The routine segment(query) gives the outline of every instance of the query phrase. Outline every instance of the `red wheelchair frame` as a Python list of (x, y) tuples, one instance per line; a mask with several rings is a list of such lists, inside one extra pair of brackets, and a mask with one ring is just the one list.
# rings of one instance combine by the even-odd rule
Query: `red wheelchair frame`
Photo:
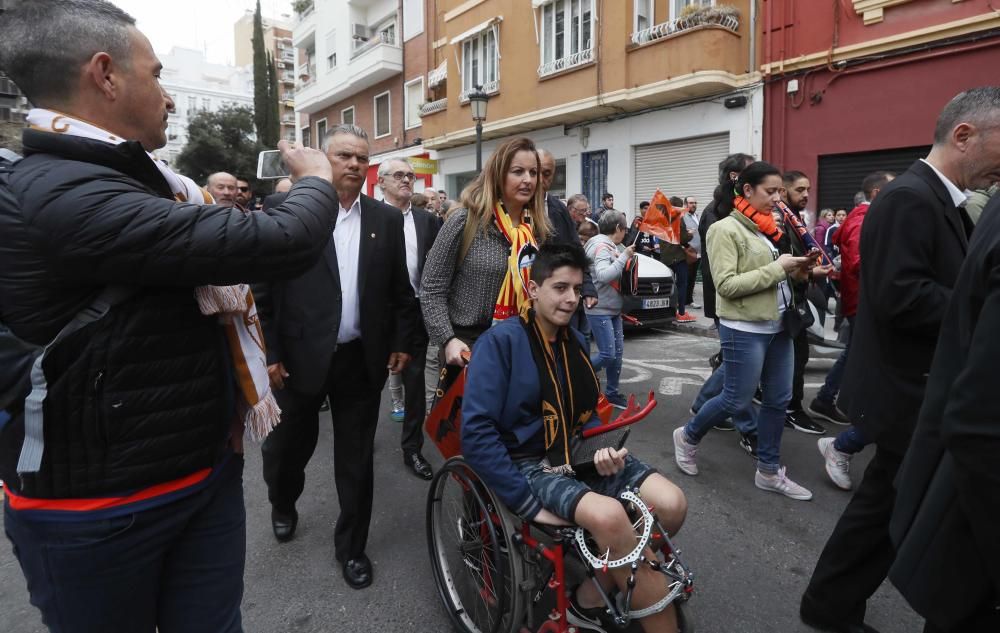
[[(454, 625), (467, 633), (577, 633), (579, 629), (569, 623), (566, 615), (568, 606), (565, 559), (568, 552), (578, 553), (573, 544), (576, 527), (556, 528), (529, 522), (513, 516), (482, 483), (460, 455), (461, 402), (466, 374), (464, 370), (434, 406), (425, 424), (426, 431), (447, 461), (434, 478), (428, 498), (427, 529), (429, 549), (438, 589)], [(601, 394), (597, 410), (602, 425), (584, 432), (584, 437), (591, 437), (630, 425), (646, 417), (658, 404), (651, 390), (647, 402), (640, 407), (631, 395), (624, 411), (612, 421), (613, 408)], [(472, 612), (477, 605), (459, 604), (461, 592), (454, 577), (452, 567), (475, 576), (480, 586), (472, 600), (481, 599), (486, 610), (495, 607), (497, 618), (483, 626)], [(555, 605), (537, 629), (531, 628), (531, 608), (546, 589), (555, 591)], [(458, 563), (450, 564), (445, 558), (454, 553), (441, 537), (446, 525), (452, 527), (458, 539)], [(458, 483), (453, 515), (442, 519), (449, 482)], [(680, 619), (680, 604), (694, 590), (688, 573), (676, 557), (685, 579), (677, 605)], [(674, 552), (665, 533), (656, 534), (662, 553), (669, 558)], [(520, 593), (533, 594), (532, 600), (519, 603)], [(588, 577), (593, 578), (596, 570), (586, 565)], [(629, 622), (627, 614), (617, 624), (623, 625)], [(609, 610), (616, 614), (609, 600), (605, 597)], [(520, 557), (513, 554), (514, 547), (521, 552)], [(530, 571), (535, 578), (523, 577)], [(684, 633), (692, 630), (685, 625)]]

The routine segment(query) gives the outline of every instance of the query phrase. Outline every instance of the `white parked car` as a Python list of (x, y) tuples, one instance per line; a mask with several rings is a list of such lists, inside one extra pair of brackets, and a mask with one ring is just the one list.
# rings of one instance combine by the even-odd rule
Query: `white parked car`
[(672, 270), (661, 262), (649, 256), (637, 254), (639, 262), (639, 274), (638, 295), (624, 296), (624, 327), (631, 328), (662, 326), (670, 323), (675, 319), (677, 302)]

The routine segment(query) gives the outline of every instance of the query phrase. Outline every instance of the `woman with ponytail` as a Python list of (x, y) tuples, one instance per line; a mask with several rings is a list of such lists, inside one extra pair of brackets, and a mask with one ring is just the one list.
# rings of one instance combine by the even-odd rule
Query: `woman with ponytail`
[(756, 388), (761, 385), (763, 398), (757, 421), (758, 438), (755, 486), (800, 500), (812, 499), (811, 492), (788, 479), (780, 462), (780, 446), (786, 406), (791, 397), (793, 366), (792, 342), (783, 325), (782, 314), (793, 306), (788, 277), (805, 279), (811, 259), (778, 252), (783, 234), (770, 212), (780, 198), (781, 172), (766, 162), (754, 162), (741, 171), (734, 187), (724, 189), (718, 203), (720, 219), (707, 232), (707, 246), (717, 293), (717, 310), (723, 361), (724, 383), (722, 393), (705, 402), (687, 424), (674, 431), (675, 459), (682, 472), (691, 475), (698, 475), (696, 455), (700, 441), (712, 427), (749, 408)]

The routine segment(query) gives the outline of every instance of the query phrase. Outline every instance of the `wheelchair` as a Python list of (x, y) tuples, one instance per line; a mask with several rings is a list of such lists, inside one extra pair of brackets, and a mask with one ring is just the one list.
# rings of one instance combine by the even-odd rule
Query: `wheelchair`
[[(635, 620), (675, 605), (679, 632), (693, 633), (694, 625), (684, 606), (693, 591), (693, 576), (661, 524), (635, 490), (625, 490), (620, 497), (637, 529), (636, 549), (620, 559), (610, 561), (608, 552), (601, 553), (592, 538), (582, 528), (546, 526), (523, 520), (506, 508), (460, 455), (460, 403), (465, 371), (445, 394), (441, 394), (427, 421), (427, 432), (447, 460), (433, 478), (427, 500), (426, 528), (428, 545), (437, 590), (455, 629), (465, 633), (579, 633), (588, 629), (571, 624), (567, 619), (569, 576), (575, 572), (596, 585), (605, 602), (605, 621), (624, 631)], [(664, 574), (668, 580), (668, 594), (658, 602), (638, 611), (630, 607), (638, 567), (645, 565)], [(603, 424), (587, 437), (619, 430), (645, 417), (657, 405), (653, 392), (641, 409), (631, 396), (625, 411), (614, 421), (610, 420), (611, 408), (602, 396), (598, 411)], [(627, 592), (608, 593), (598, 583), (597, 573), (618, 567), (630, 567), (631, 573)], [(646, 555), (652, 547), (656, 555), (651, 561)]]

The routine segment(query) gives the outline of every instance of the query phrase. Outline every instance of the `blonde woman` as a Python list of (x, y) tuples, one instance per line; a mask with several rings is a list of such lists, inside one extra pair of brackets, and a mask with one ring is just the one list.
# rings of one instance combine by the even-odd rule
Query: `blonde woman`
[(421, 285), (421, 306), (431, 342), (442, 347), (444, 360), (448, 365), (460, 367), (465, 364), (462, 354), (468, 352), (476, 338), (494, 323), (516, 314), (527, 297), (527, 280), (530, 270), (524, 257), (526, 245), (543, 243), (550, 233), (544, 197), (539, 184), (540, 160), (534, 143), (529, 138), (514, 138), (499, 146), (487, 161), (481, 174), (461, 193), (461, 207), (447, 218), (426, 260)]

